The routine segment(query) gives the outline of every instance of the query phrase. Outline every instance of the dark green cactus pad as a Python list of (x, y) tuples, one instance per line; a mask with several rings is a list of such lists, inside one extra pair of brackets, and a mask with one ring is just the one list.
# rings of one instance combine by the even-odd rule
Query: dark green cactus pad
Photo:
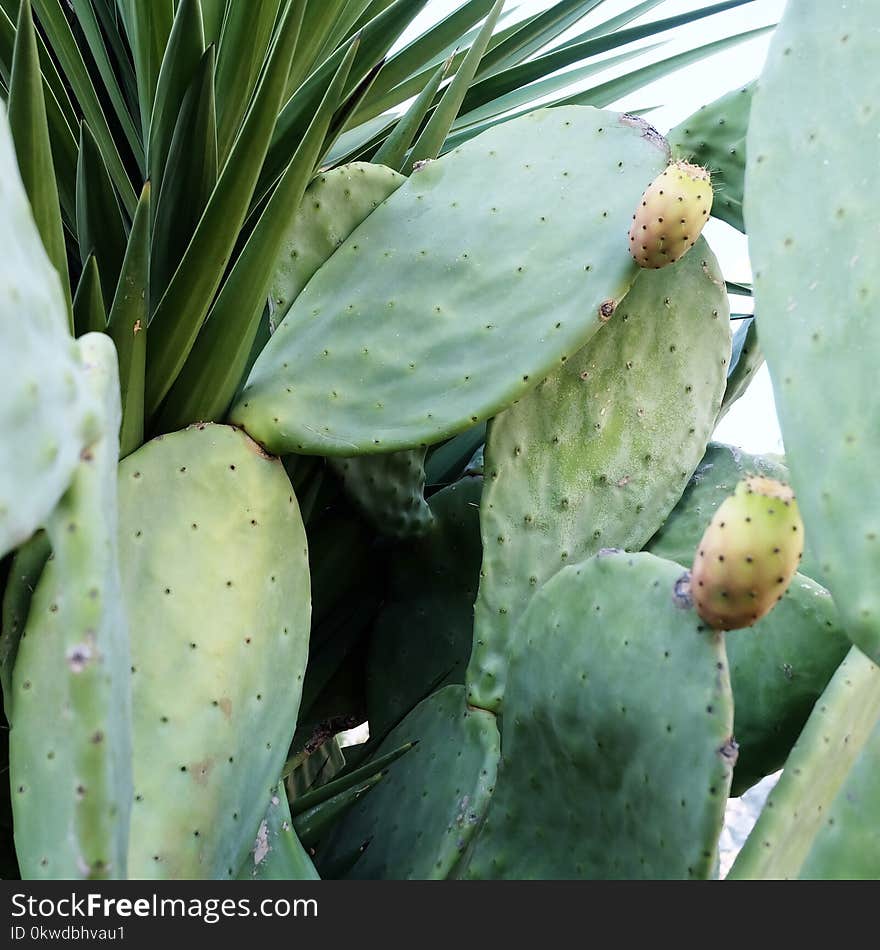
[(265, 455), (244, 433), (226, 426), (200, 425), (150, 441), (120, 464), (120, 540), (122, 571), (132, 637), (135, 796), (131, 824), (130, 874), (139, 878), (234, 878), (254, 842), (268, 797), (278, 780), (295, 727), (308, 646), (310, 589), (305, 534), (296, 499), (280, 460)]
[(743, 219), (743, 187), (746, 159), (746, 143), (754, 84), (749, 85), (727, 94), (710, 104), (704, 106), (669, 132), (667, 137), (674, 155), (708, 168), (711, 173), (715, 197), (711, 215), (725, 221), (741, 232), (745, 231)]
[[(844, 834), (876, 842), (876, 810), (871, 809), (876, 797), (876, 737), (880, 715), (880, 669), (856, 648), (852, 648), (818, 701), (786, 763), (785, 769), (729, 874), (729, 879), (795, 879), (809, 866), (812, 848), (824, 835), (828, 820), (843, 810), (850, 813)], [(860, 844), (840, 867), (842, 874), (855, 873), (859, 858)], [(862, 810), (860, 801), (851, 802), (855, 809), (846, 808), (846, 796), (853, 781), (852, 792), (871, 795)], [(872, 791), (864, 784), (866, 767), (874, 770)], [(833, 835), (828, 835), (828, 848), (832, 846)]]
[(484, 464), (485, 482), (481, 511), (483, 550), (480, 589), (475, 609), (474, 647), (468, 672), (469, 703), (497, 711), (503, 695), (510, 632), (536, 590), (554, 573), (607, 547), (638, 550), (671, 512), (705, 450), (723, 393), (730, 350), (727, 298), (715, 258), (703, 239), (678, 264), (656, 271), (644, 271), (606, 327), (582, 350), (512, 408), (496, 417), (490, 425)]
[(644, 122), (612, 112), (574, 106), (545, 109), (495, 127), (417, 171), (355, 231), (308, 283), (257, 361), (230, 418), (272, 451), (338, 455), (388, 452), (433, 443), (465, 429), (512, 403), (583, 345), (602, 325), (601, 317), (623, 298), (638, 272), (628, 253), (626, 235), (632, 212), (644, 188), (666, 165), (666, 142)]
[(25, 879), (125, 879), (129, 815), (132, 796), (132, 746), (129, 643), (117, 554), (117, 466), (121, 413), (116, 351), (108, 336), (94, 332), (79, 339), (87, 381), (102, 411), (104, 435), (84, 450), (71, 485), (46, 523), (53, 553), (34, 592), (14, 666), (12, 688), (14, 714), (10, 737), (10, 770), (16, 846), (21, 873)]
[(265, 815), (259, 826), (254, 844), (238, 875), (238, 880), (318, 880), (318, 875), (311, 860), (299, 840), (294, 829), (284, 784), (280, 783), (276, 788), (270, 798)]
[(4, 107), (0, 106), (0, 267), (0, 558), (26, 540), (45, 520), (69, 484), (84, 446), (100, 436), (99, 409), (90, 395), (80, 357), (67, 325), (67, 310), (58, 276), (42, 245), (20, 177)]
[(371, 733), (378, 735), (397, 723), (420, 701), (442, 685), (464, 682), (464, 673), (470, 653), (473, 627), (473, 606), (478, 587), (481, 556), (479, 512), (482, 478), (464, 478), (433, 495), (428, 503), (435, 519), (433, 528), (426, 538), (398, 547), (392, 557), (386, 602), (373, 629), (367, 667), (367, 701)]
[(25, 627), (34, 591), (51, 552), (51, 546), (47, 535), (41, 531), (18, 549), (11, 563), (3, 595), (0, 634), (0, 684), (2, 688), (5, 714), (8, 721), (12, 722), (12, 676), (19, 643)]
[(350, 810), (320, 860), (329, 864), (370, 840), (370, 845), (351, 870), (350, 877), (394, 879), (440, 879), (449, 877), (484, 814), (494, 787), (500, 740), (493, 714), (466, 706), (463, 686), (449, 685), (422, 702), (387, 737), (377, 751), (377, 757), (416, 739), (419, 744), (391, 766), (381, 782)]
[[(716, 510), (727, 497), (733, 493), (739, 481), (750, 475), (759, 475), (788, 484), (790, 480), (788, 469), (777, 457), (749, 454), (734, 446), (713, 442), (708, 445), (704, 456), (691, 478), (680, 500), (661, 527), (645, 546), (646, 551), (691, 568), (698, 545)], [(808, 529), (804, 551), (799, 569), (801, 573), (821, 582), (818, 565), (811, 549)]]
[(740, 749), (733, 780), (732, 795), (738, 795), (765, 776), (781, 768), (818, 699), (847, 653), (849, 644), (831, 597), (826, 590), (802, 574), (796, 574), (781, 601), (752, 627), (727, 633), (726, 643), (735, 707), (734, 731)]
[(503, 756), (495, 793), (462, 877), (472, 878), (585, 879), (709, 878), (728, 794), (735, 749), (732, 739), (733, 707), (722, 636), (702, 626), (694, 611), (673, 597), (681, 566), (644, 554), (607, 553), (562, 570), (536, 594), (516, 630), (502, 725)]
[(831, 0), (818, 4), (790, 2), (772, 40), (766, 64), (754, 95), (749, 131), (745, 208), (762, 345), (773, 382), (775, 399), (793, 483), (806, 528), (820, 563), (823, 582), (832, 593), (852, 641), (877, 662), (880, 658), (880, 484), (876, 476), (880, 463), (880, 390), (876, 383), (880, 328), (877, 318), (877, 225), (872, 211), (880, 201), (877, 161), (880, 130), (880, 70), (865, 67), (880, 58), (877, 6), (872, 0)]
[(732, 357), (733, 364), (729, 373), (718, 421), (723, 418), (732, 406), (745, 392), (757, 373), (764, 364), (764, 358), (757, 335), (757, 321), (753, 318), (749, 318), (747, 327), (743, 328), (742, 338), (738, 332), (734, 338), (734, 353)]
[(408, 538), (422, 536), (430, 530), (432, 519), (431, 510), (424, 498), (425, 474), (424, 466), (426, 450), (425, 448), (377, 455), (330, 459), (329, 463), (340, 476), (347, 491), (366, 517), (380, 533), (393, 538)]

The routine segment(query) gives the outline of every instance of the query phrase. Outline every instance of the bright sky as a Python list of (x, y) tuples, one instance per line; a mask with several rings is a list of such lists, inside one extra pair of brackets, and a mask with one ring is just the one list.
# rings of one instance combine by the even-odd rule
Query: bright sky
[[(698, 63), (690, 65), (616, 102), (609, 108), (624, 111), (658, 107), (647, 118), (664, 133), (704, 104), (752, 80), (760, 73), (769, 42), (769, 34), (740, 44)], [(589, 77), (589, 85), (601, 83), (613, 76), (721, 38), (774, 23), (781, 16), (785, 0), (755, 0), (742, 6), (671, 31), (665, 45), (638, 59), (627, 62), (620, 68)], [(769, 376), (764, 366), (744, 396), (736, 403), (716, 430), (716, 438), (738, 445), (752, 453), (783, 451)], [(712, 219), (704, 232), (720, 261), (727, 279), (750, 280), (746, 238), (725, 224)], [(665, 0), (636, 23), (649, 22), (709, 6), (712, 0)], [(567, 35), (573, 35), (633, 7), (637, 0), (606, 0)], [(462, 4), (462, 0), (430, 0), (415, 26), (415, 34), (430, 22), (437, 21)], [(548, 8), (553, 0), (510, 0), (509, 6), (517, 19)], [(750, 310), (749, 300), (734, 299), (739, 312)], [(645, 46), (665, 36), (641, 42)]]

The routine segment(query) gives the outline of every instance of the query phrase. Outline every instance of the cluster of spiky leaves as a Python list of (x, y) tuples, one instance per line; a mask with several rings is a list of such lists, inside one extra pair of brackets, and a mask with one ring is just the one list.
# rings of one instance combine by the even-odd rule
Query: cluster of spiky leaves
[[(720, 172), (721, 215), (739, 226), (750, 90), (701, 110), (666, 140), (641, 119), (602, 108), (625, 92), (742, 37), (714, 42), (575, 93), (594, 71), (637, 55), (625, 45), (748, 0), (731, 0), (672, 18), (629, 26), (662, 0), (647, 0), (600, 24), (578, 25), (602, 0), (562, 0), (519, 20), (498, 0), (469, 0), (398, 50), (395, 45), (428, 0), (160, 0), (0, 0), (0, 83), (12, 133), (0, 124), (0, 227), (14, 253), (0, 272), (0, 333), (4, 347), (0, 555), (6, 555), (0, 648), (18, 868), (25, 876), (298, 879), (321, 877), (710, 877), (726, 798), (788, 761), (791, 766), (736, 873), (780, 876), (876, 873), (880, 848), (859, 830), (877, 807), (877, 667), (855, 649), (835, 673), (850, 640), (874, 647), (870, 596), (837, 609), (818, 578), (846, 595), (829, 511), (807, 492), (818, 540), (789, 586), (803, 536), (792, 499), (769, 480), (787, 477), (778, 463), (707, 445), (714, 425), (760, 365), (753, 324), (731, 341), (726, 285), (700, 228), (711, 210), (708, 176)], [(803, 68), (803, 3), (795, 0), (767, 76)], [(694, 199), (673, 247), (655, 200), (675, 176)], [(785, 155), (757, 102), (752, 179), (766, 189), (761, 164)], [(755, 251), (778, 264), (777, 225), (757, 212)], [(368, 719), (371, 741), (343, 752), (337, 733)], [(849, 31), (828, 60), (832, 75), (847, 76)], [(620, 235), (633, 219), (646, 255), (634, 261)], [(795, 479), (804, 483), (805, 436), (794, 421)], [(849, 0), (853, 31), (869, 4)], [(784, 365), (772, 319), (768, 353)], [(758, 304), (780, 307), (759, 279)], [(715, 576), (727, 559), (746, 577)], [(781, 273), (800, 275), (783, 252)]]

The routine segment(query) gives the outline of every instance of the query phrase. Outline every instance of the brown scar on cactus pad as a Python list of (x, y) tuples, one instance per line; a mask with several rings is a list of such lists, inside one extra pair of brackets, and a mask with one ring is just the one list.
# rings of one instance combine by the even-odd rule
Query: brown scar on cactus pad
[(676, 262), (695, 244), (711, 211), (713, 194), (709, 170), (680, 160), (671, 164), (653, 180), (645, 191), (633, 216), (629, 236), (630, 253), (640, 267), (657, 269)]
[(794, 493), (788, 485), (763, 476), (750, 476), (739, 482), (735, 491), (717, 510), (697, 548), (691, 574), (691, 594), (699, 616), (715, 630), (731, 630), (750, 626), (768, 613), (784, 594), (797, 568), (803, 549), (803, 525)]

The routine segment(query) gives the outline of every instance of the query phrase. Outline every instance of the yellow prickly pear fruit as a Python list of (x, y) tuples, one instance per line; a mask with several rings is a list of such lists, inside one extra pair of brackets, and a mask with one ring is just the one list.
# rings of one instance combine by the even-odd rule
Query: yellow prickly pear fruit
[(713, 200), (713, 192), (708, 170), (686, 162), (680, 161), (669, 165), (647, 188), (634, 215), (629, 235), (630, 252), (635, 261), (643, 268), (660, 268), (679, 260), (696, 242), (710, 213)]
[(730, 630), (750, 626), (768, 613), (785, 592), (798, 566), (803, 548), (803, 525), (793, 491), (789, 486), (767, 477), (751, 476), (739, 482), (733, 495), (727, 498), (717, 510), (697, 549), (691, 575), (691, 594), (699, 616), (710, 626), (719, 630)]

